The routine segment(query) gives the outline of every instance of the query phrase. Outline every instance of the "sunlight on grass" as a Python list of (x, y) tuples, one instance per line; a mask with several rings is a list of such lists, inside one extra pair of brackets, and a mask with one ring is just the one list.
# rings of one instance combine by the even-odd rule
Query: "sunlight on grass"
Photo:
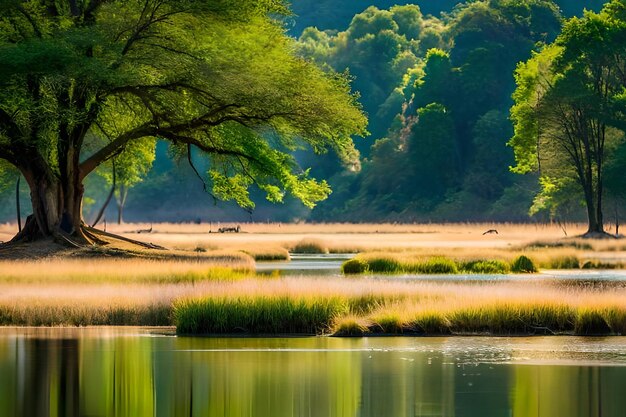
[(194, 282), (209, 280), (232, 280), (244, 278), (254, 273), (254, 261), (248, 255), (241, 253), (226, 253), (222, 252), (209, 260), (194, 262), (152, 260), (138, 259), (77, 259), (26, 261), (0, 261), (0, 282), (13, 283), (40, 283), (65, 282), (74, 284), (87, 283), (171, 283)]

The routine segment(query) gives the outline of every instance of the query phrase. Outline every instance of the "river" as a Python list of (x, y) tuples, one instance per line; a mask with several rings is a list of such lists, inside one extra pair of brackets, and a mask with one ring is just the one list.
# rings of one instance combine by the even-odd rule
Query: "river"
[(175, 337), (172, 329), (118, 328), (0, 328), (0, 415), (5, 416), (78, 416), (133, 417), (156, 416), (259, 417), (394, 417), (417, 416), (498, 417), (502, 416), (533, 417), (626, 416), (624, 385), (626, 378), (626, 338), (527, 337), (355, 338), (306, 337), (300, 338), (203, 338)]

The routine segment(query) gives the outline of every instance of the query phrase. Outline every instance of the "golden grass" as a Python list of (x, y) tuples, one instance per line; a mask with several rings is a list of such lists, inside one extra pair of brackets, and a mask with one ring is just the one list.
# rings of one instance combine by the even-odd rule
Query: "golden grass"
[(90, 259), (47, 259), (35, 261), (0, 261), (0, 283), (66, 283), (70, 284), (93, 283), (164, 283), (195, 282), (207, 280), (228, 280), (239, 279), (251, 275), (254, 270), (254, 262), (251, 257), (242, 253), (224, 253), (214, 253), (210, 261), (205, 258), (198, 262), (182, 261), (165, 261), (159, 260), (102, 258)]
[[(325, 241), (330, 253), (415, 248), (442, 248), (446, 249), (466, 247), (471, 249), (486, 248), (505, 248), (525, 245), (537, 240), (549, 241), (564, 238), (564, 233), (558, 225), (491, 223), (414, 224), (313, 224), (303, 223), (297, 224), (275, 223), (206, 223), (202, 224), (136, 224), (108, 225), (108, 231), (122, 234), (128, 237), (183, 250), (192, 250), (196, 248), (238, 250), (253, 247), (277, 246), (289, 249), (302, 239), (317, 239)], [(569, 236), (581, 234), (586, 230), (583, 224), (572, 224), (566, 226)], [(4, 233), (7, 239), (17, 231), (15, 225), (0, 226), (0, 241)], [(241, 229), (241, 233), (215, 233), (219, 227), (232, 227), (238, 225)], [(498, 229), (499, 235), (482, 235), (488, 229)], [(153, 232), (148, 234), (138, 234), (133, 232), (152, 227)]]
[(237, 314), (238, 300), (256, 297), (265, 300), (281, 300), (287, 297), (297, 300), (344, 300), (343, 314), (327, 324), (337, 333), (355, 334), (359, 327), (364, 333), (420, 333), (435, 334), (458, 333), (522, 334), (535, 333), (556, 333), (575, 334), (605, 333), (620, 334), (626, 330), (626, 288), (614, 288), (601, 290), (560, 286), (540, 281), (477, 284), (373, 281), (369, 280), (335, 281), (308, 279), (288, 279), (269, 282), (243, 281), (217, 287), (208, 295), (199, 298), (231, 301), (230, 310), (220, 312), (224, 315)]
[(488, 283), (395, 281), (391, 280), (306, 278), (266, 279), (253, 278), (233, 281), (199, 281), (172, 283), (121, 282), (101, 283), (89, 280), (73, 285), (60, 281), (18, 283), (0, 280), (0, 324), (38, 326), (63, 325), (180, 325), (188, 331), (198, 330), (202, 332), (299, 333), (325, 332), (349, 335), (378, 333), (409, 334), (626, 334), (626, 288), (621, 286), (595, 288), (560, 285), (551, 281), (533, 280)]
[[(303, 239), (318, 239), (329, 251), (362, 252), (361, 257), (387, 256), (408, 264), (446, 256), (459, 263), (486, 260), (511, 261), (522, 252), (544, 269), (566, 264), (571, 266), (571, 261), (619, 264), (626, 258), (618, 241), (605, 241), (555, 247), (532, 245), (536, 240), (553, 241), (563, 237), (558, 226), (497, 224), (405, 225), (329, 225), (241, 224), (242, 234), (207, 233), (209, 225), (155, 225), (151, 234), (127, 233), (132, 237), (174, 248), (186, 254), (184, 260), (99, 259), (47, 260), (35, 262), (0, 262), (0, 325), (91, 325), (96, 324), (171, 325), (176, 321), (175, 306), (186, 306), (191, 300), (210, 301), (201, 310), (203, 321), (212, 320), (212, 314), (218, 314), (246, 331), (260, 330), (249, 324), (242, 328), (240, 317), (271, 317), (264, 329), (321, 330), (342, 334), (399, 333), (437, 334), (479, 333), (502, 334), (554, 333), (578, 334), (601, 333), (626, 334), (626, 289), (617, 286), (600, 290), (556, 285), (542, 281), (475, 283), (378, 281), (364, 278), (344, 279), (287, 278), (283, 279), (240, 278), (252, 277), (253, 259), (274, 259)], [(298, 311), (312, 320), (294, 327), (289, 323), (274, 327), (272, 320), (281, 320), (282, 312)], [(140, 225), (122, 225), (112, 232), (131, 232), (145, 227)], [(583, 225), (567, 225), (569, 235), (585, 232)], [(484, 230), (498, 228), (499, 235), (481, 235)], [(250, 315), (246, 305), (254, 307), (257, 316)], [(4, 226), (0, 233), (11, 234), (10, 227)], [(221, 326), (218, 331), (228, 331), (228, 326)]]

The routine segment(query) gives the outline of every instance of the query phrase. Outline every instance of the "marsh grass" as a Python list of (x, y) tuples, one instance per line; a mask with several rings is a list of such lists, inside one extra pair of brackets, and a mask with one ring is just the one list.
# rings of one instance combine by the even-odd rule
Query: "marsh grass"
[(324, 241), (317, 239), (308, 238), (301, 240), (291, 247), (291, 253), (314, 254), (328, 254), (329, 252), (328, 245)]
[(0, 306), (0, 325), (9, 326), (169, 326), (173, 325), (171, 304), (154, 304), (135, 306), (131, 305), (123, 306), (106, 306), (96, 307), (92, 305), (31, 305), (18, 308), (14, 306)]
[(150, 260), (140, 259), (66, 259), (62, 260), (54, 259), (34, 261), (0, 261), (0, 283), (52, 283), (59, 282), (76, 284), (90, 283), (178, 283), (223, 280), (227, 281), (240, 279), (253, 275), (254, 267), (254, 262), (250, 256), (242, 253), (221, 253), (209, 262), (205, 260), (194, 262)]
[(348, 275), (353, 274), (361, 274), (369, 272), (369, 266), (367, 262), (361, 259), (354, 258), (344, 262), (341, 266), (341, 272)]
[(291, 259), (288, 249), (278, 246), (270, 246), (266, 245), (264, 246), (250, 246), (242, 248), (241, 251), (249, 255), (256, 261), (288, 261)]
[(501, 260), (475, 260), (471, 261), (460, 261), (459, 266), (460, 270), (468, 273), (477, 274), (506, 274), (511, 271), (511, 267), (509, 263), (505, 261)]
[(531, 280), (508, 282), (427, 282), (362, 279), (334, 280), (297, 277), (278, 279), (249, 279), (229, 281), (210, 281), (158, 284), (154, 283), (103, 283), (85, 282), (70, 286), (63, 282), (49, 283), (16, 283), (0, 282), (0, 324), (28, 326), (147, 325), (177, 325), (179, 333), (321, 334), (356, 335), (381, 334), (419, 334), (432, 335), (465, 334), (626, 334), (626, 288), (621, 286), (585, 287), (555, 285), (551, 282)]
[(364, 321), (362, 318), (352, 315), (337, 318), (333, 331), (335, 336), (362, 336), (370, 332), (371, 323)]
[(506, 335), (529, 334), (623, 334), (626, 329), (626, 288), (594, 289), (560, 287), (535, 281), (496, 284), (442, 283), (374, 281), (359, 279), (342, 282), (331, 282), (300, 278), (269, 282), (256, 295), (254, 286), (243, 292), (246, 282), (231, 284), (230, 294), (218, 293), (199, 298), (184, 299), (176, 303), (175, 314), (180, 333), (234, 333), (239, 332), (262, 333), (331, 333), (339, 335), (404, 334), (444, 335), (451, 334), (497, 334)]
[(385, 274), (425, 274), (429, 275), (466, 273), (473, 274), (505, 274), (510, 272), (512, 268), (508, 261), (500, 259), (473, 259), (463, 256), (453, 259), (437, 254), (426, 254), (407, 252), (367, 252), (345, 262), (342, 266), (342, 273), (347, 274), (380, 273)]
[(209, 298), (184, 300), (174, 304), (174, 320), (178, 333), (187, 334), (233, 333), (278, 334), (284, 333), (321, 334), (328, 332), (334, 319), (347, 311), (346, 301), (338, 297), (322, 298), (296, 298), (295, 297), (275, 297)]

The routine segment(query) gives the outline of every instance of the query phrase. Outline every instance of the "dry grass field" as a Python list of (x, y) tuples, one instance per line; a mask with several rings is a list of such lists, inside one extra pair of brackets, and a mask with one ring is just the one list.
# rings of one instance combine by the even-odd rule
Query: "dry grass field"
[[(448, 257), (458, 262), (484, 259), (509, 261), (520, 253), (527, 254), (542, 268), (548, 268), (564, 257), (624, 262), (626, 243), (620, 240), (584, 241), (565, 236), (559, 225), (470, 224), (423, 225), (273, 224), (240, 224), (241, 233), (215, 233), (219, 227), (232, 227), (237, 225), (124, 224), (109, 227), (109, 231), (192, 255), (177, 259), (68, 258), (54, 257), (32, 261), (0, 261), (0, 324), (35, 326), (82, 325), (176, 325), (183, 333), (333, 333), (346, 335), (380, 333), (439, 334), (624, 334), (626, 330), (626, 287), (619, 284), (586, 286), (567, 285), (533, 276), (512, 281), (490, 282), (408, 281), (390, 276), (384, 279), (368, 276), (323, 278), (308, 277), (264, 278), (254, 274), (254, 259), (278, 259), (289, 256), (288, 251), (359, 252), (367, 259), (377, 256), (388, 257), (405, 262), (432, 257)], [(569, 236), (584, 233), (584, 225), (564, 225)], [(15, 226), (0, 226), (1, 239), (9, 239)], [(482, 234), (489, 229), (498, 229), (498, 234)], [(136, 233), (150, 227), (151, 233)]]

